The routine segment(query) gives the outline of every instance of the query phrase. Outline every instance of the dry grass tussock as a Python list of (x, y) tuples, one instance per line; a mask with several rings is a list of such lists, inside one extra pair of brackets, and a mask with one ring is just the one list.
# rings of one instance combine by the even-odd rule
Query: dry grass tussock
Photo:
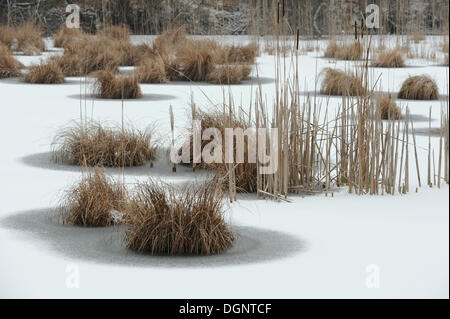
[(143, 60), (138, 67), (136, 74), (140, 83), (166, 83), (169, 81), (167, 77), (165, 65), (163, 59), (159, 56), (155, 56), (151, 57), (148, 57)]
[(411, 36), (411, 41), (412, 41), (417, 44), (420, 43), (420, 42), (425, 40), (425, 37), (423, 33), (419, 31), (414, 32)]
[(437, 85), (434, 80), (427, 76), (423, 75), (421, 76), (413, 76), (404, 81), (397, 97), (401, 99), (420, 100), (435, 100), (439, 99), (439, 91)]
[(13, 28), (6, 26), (0, 26), (0, 44), (1, 44), (11, 49), (14, 43), (15, 37)]
[(20, 76), (20, 70), (23, 66), (21, 63), (14, 58), (11, 52), (7, 46), (0, 44), (0, 78), (3, 78), (16, 77)]
[(405, 66), (403, 55), (400, 49), (398, 48), (388, 51), (384, 50), (379, 52), (372, 63), (372, 66), (376, 67), (385, 68), (400, 68)]
[(216, 63), (221, 64), (254, 64), (256, 58), (259, 54), (259, 44), (253, 42), (249, 44), (244, 46), (238, 46), (234, 45), (228, 46), (227, 45), (218, 47), (216, 61)]
[(125, 205), (125, 189), (122, 185), (111, 178), (105, 175), (101, 169), (96, 167), (93, 172), (89, 170), (84, 174), (80, 182), (76, 184), (67, 190), (61, 202), (61, 210), (63, 219), (65, 223), (86, 227), (104, 227), (111, 226), (117, 223), (117, 218), (114, 218), (113, 211), (117, 211), (122, 210)]
[(39, 84), (60, 84), (65, 82), (64, 74), (62, 70), (56, 62), (52, 61), (43, 64), (32, 66), (28, 68), (28, 72), (24, 76), (24, 81), (28, 83)]
[(54, 46), (57, 47), (62, 48), (66, 48), (71, 44), (76, 41), (81, 39), (86, 36), (81, 29), (75, 28), (68, 28), (64, 25), (54, 36)]
[(359, 96), (363, 94), (364, 90), (361, 79), (356, 75), (352, 74), (348, 74), (343, 71), (331, 68), (327, 68), (322, 71), (323, 78), (321, 90), (322, 94), (330, 95), (343, 96)]
[(142, 97), (142, 93), (139, 84), (138, 77), (134, 75), (129, 76), (125, 75), (117, 75), (110, 71), (98, 71), (93, 74), (96, 78), (94, 91), (100, 98), (109, 99), (136, 99)]
[(196, 82), (199, 81), (206, 81), (208, 74), (214, 70), (216, 64), (214, 55), (215, 41), (210, 41), (190, 40), (192, 41), (187, 41), (182, 50), (179, 50), (176, 61), (177, 65), (181, 66), (182, 73), (187, 80)]
[(52, 144), (52, 149), (54, 160), (60, 162), (83, 166), (124, 167), (141, 166), (156, 159), (157, 146), (151, 129), (140, 131), (131, 127), (126, 127), (123, 129), (117, 126), (107, 127), (98, 122), (88, 122), (86, 123), (78, 124), (63, 129), (56, 135)]
[[(243, 113), (239, 116), (232, 114), (231, 122), (229, 115), (218, 110), (212, 109), (207, 112), (199, 110), (195, 110), (194, 120), (201, 120), (201, 129), (202, 135), (205, 130), (209, 128), (217, 128), (221, 133), (223, 137), (222, 142), (222, 150), (225, 150), (225, 128), (240, 128), (244, 131), (251, 127), (247, 118)], [(244, 142), (240, 145), (244, 145), (243, 163), (235, 164), (235, 175), (234, 179), (236, 183), (236, 188), (238, 192), (249, 193), (253, 193), (257, 191), (256, 186), (256, 174), (257, 168), (256, 163), (249, 163), (248, 154), (248, 148), (249, 142), (248, 137), (244, 137)], [(215, 171), (218, 177), (222, 180), (225, 187), (229, 184), (229, 165), (225, 163), (225, 151), (221, 153), (222, 159), (220, 163), (207, 163), (203, 162), (199, 164), (195, 164), (195, 166), (204, 169)], [(233, 154), (237, 159), (237, 144), (236, 137), (234, 137), (233, 144)], [(206, 145), (212, 141), (212, 136), (210, 140), (202, 140), (200, 149), (204, 150)], [(193, 137), (190, 135), (191, 151), (191, 163), (194, 162), (192, 153)]]
[(112, 38), (118, 40), (129, 40), (129, 38), (131, 34), (131, 32), (128, 26), (124, 25), (111, 25), (103, 27), (101, 30), (98, 31), (97, 35), (100, 36), (104, 36)]
[(190, 185), (181, 189), (157, 181), (151, 180), (144, 183), (139, 184), (134, 194), (126, 207), (125, 219), (128, 226), (125, 239), (128, 248), (139, 252), (155, 255), (210, 255), (223, 253), (232, 246), (234, 239), (232, 232), (224, 220), (223, 215), (223, 194), (214, 181), (199, 185)]
[(376, 102), (377, 108), (378, 108), (381, 119), (388, 120), (398, 120), (402, 118), (402, 116), (401, 109), (399, 108), (390, 94), (386, 94), (381, 96), (377, 97)]
[(42, 32), (40, 27), (31, 23), (26, 23), (22, 25), (17, 27), (0, 26), (0, 43), (6, 46), (10, 49), (16, 51), (22, 51), (26, 55), (32, 56), (33, 55), (38, 55), (45, 50), (45, 46), (44, 42), (42, 38), (43, 37)]
[(243, 80), (247, 80), (252, 70), (251, 66), (247, 65), (241, 65), (235, 64), (233, 65), (219, 65), (215, 67), (215, 69), (208, 74), (208, 82), (216, 84), (226, 85), (229, 84), (240, 84)]
[(353, 42), (349, 44), (344, 43), (342, 44), (337, 43), (335, 40), (331, 40), (325, 52), (325, 58), (333, 58), (341, 60), (361, 60), (363, 53), (363, 47), (359, 41)]
[(17, 42), (17, 46), (16, 50), (21, 51), (26, 55), (39, 55), (43, 51), (45, 51), (45, 45), (42, 39), (43, 35), (40, 27), (35, 25), (31, 23), (27, 23), (15, 29), (15, 34)]

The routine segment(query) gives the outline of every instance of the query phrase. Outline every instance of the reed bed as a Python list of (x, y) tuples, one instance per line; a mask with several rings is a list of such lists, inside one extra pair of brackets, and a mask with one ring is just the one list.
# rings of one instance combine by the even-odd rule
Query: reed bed
[(12, 53), (8, 47), (2, 44), (0, 44), (0, 78), (5, 78), (16, 77), (20, 76), (20, 69), (23, 68), (23, 65), (13, 57)]
[(77, 123), (58, 132), (53, 141), (52, 146), (53, 159), (57, 162), (65, 163), (82, 166), (119, 167), (126, 167), (141, 166), (148, 163), (152, 164), (156, 158), (157, 150), (157, 143), (151, 128), (144, 131), (137, 130), (132, 127), (121, 127), (115, 126), (107, 127), (98, 122), (83, 122)]
[(424, 75), (418, 76), (411, 76), (403, 82), (402, 86), (398, 95), (398, 98), (402, 99), (419, 100), (435, 100), (439, 99), (439, 91), (437, 85), (433, 79), (428, 76)]
[(39, 84), (60, 84), (65, 82), (65, 78), (62, 70), (57, 63), (53, 61), (49, 61), (49, 62), (29, 67), (27, 72), (24, 76), (24, 81), (28, 83)]
[(98, 71), (93, 74), (96, 78), (94, 91), (100, 98), (107, 99), (137, 99), (143, 96), (139, 84), (138, 77), (135, 75), (128, 76), (122, 75), (117, 75), (110, 71)]
[(223, 194), (215, 181), (209, 182), (202, 185), (191, 185), (178, 189), (172, 185), (153, 180), (138, 185), (126, 208), (125, 219), (128, 227), (126, 231), (125, 241), (128, 248), (143, 253), (149, 253), (153, 255), (210, 255), (223, 253), (232, 246), (234, 239), (233, 234), (223, 217)]
[(75, 225), (85, 227), (105, 227), (112, 226), (119, 222), (118, 218), (114, 216), (114, 211), (120, 211), (125, 207), (126, 191), (122, 184), (114, 180), (106, 175), (101, 168), (96, 167), (93, 171), (87, 169), (78, 183), (66, 190), (64, 196), (61, 201), (61, 211), (64, 222)]

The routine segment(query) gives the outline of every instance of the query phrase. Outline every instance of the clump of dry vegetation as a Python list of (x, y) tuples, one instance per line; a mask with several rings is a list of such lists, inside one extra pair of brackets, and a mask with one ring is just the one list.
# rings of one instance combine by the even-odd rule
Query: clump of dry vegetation
[(9, 48), (12, 48), (15, 38), (14, 31), (11, 27), (7, 26), (0, 26), (0, 43)]
[(148, 57), (143, 60), (138, 67), (137, 72), (137, 76), (140, 83), (167, 83), (168, 81), (165, 65), (163, 59), (159, 56), (152, 57)]
[(248, 79), (252, 69), (249, 65), (243, 65), (233, 64), (231, 65), (220, 65), (216, 66), (214, 70), (209, 73), (207, 80), (211, 83), (224, 85), (229, 84), (239, 84), (244, 80)]
[(394, 49), (389, 51), (384, 50), (378, 53), (372, 63), (372, 66), (376, 67), (385, 68), (400, 68), (405, 66), (404, 59), (401, 50), (397, 48)]
[(343, 71), (331, 68), (327, 68), (322, 71), (324, 76), (322, 83), (321, 92), (323, 94), (329, 95), (346, 96), (359, 96), (363, 94), (364, 90), (361, 79), (357, 75), (353, 74), (348, 74)]
[(181, 66), (184, 77), (189, 81), (206, 81), (208, 74), (214, 70), (216, 62), (215, 63), (214, 54), (212, 50), (213, 42), (200, 41), (196, 40), (190, 40), (192, 41), (187, 41), (182, 50), (179, 50), (177, 57), (177, 65)]
[(81, 29), (77, 28), (69, 28), (65, 26), (63, 26), (54, 36), (54, 45), (55, 47), (66, 48), (75, 41), (79, 40), (86, 36)]
[(45, 46), (44, 42), (42, 38), (43, 37), (41, 28), (31, 23), (27, 23), (17, 28), (15, 28), (14, 32), (17, 42), (17, 46), (16, 50), (21, 51), (26, 55), (38, 55), (45, 50)]
[(388, 120), (398, 120), (402, 118), (402, 116), (401, 109), (399, 108), (390, 94), (386, 94), (378, 97), (377, 96), (376, 102), (377, 108), (378, 108), (381, 119)]
[(56, 62), (52, 61), (43, 64), (32, 66), (28, 68), (28, 72), (24, 76), (24, 81), (28, 83), (39, 84), (60, 84), (65, 82), (64, 74), (62, 70)]
[(134, 75), (130, 76), (122, 75), (116, 75), (110, 71), (98, 71), (93, 74), (96, 78), (95, 87), (95, 91), (101, 98), (108, 99), (136, 99), (142, 97), (142, 93), (139, 84), (138, 77)]
[(415, 43), (417, 44), (420, 43), (420, 42), (425, 40), (425, 37), (423, 33), (419, 31), (415, 31), (411, 36), (411, 40)]
[(226, 63), (235, 64), (254, 64), (255, 60), (259, 53), (259, 47), (257, 43), (254, 42), (244, 46), (237, 46), (235, 45), (218, 47), (217, 54), (216, 62), (219, 64), (228, 64)]
[(155, 255), (210, 255), (223, 253), (232, 246), (234, 239), (233, 235), (223, 217), (223, 194), (214, 181), (201, 185), (190, 185), (182, 189), (178, 189), (174, 186), (152, 180), (139, 184), (134, 194), (126, 207), (125, 219), (128, 227), (126, 233), (125, 241), (128, 248), (140, 252)]
[(142, 166), (149, 162), (152, 163), (156, 157), (157, 148), (151, 129), (140, 131), (133, 128), (107, 127), (97, 122), (84, 122), (62, 130), (55, 136), (52, 146), (54, 160), (60, 162), (83, 166), (123, 167)]
[[(217, 128), (225, 138), (226, 135), (225, 128), (241, 129), (245, 132), (247, 129), (251, 130), (249, 121), (243, 113), (239, 116), (233, 114), (230, 121), (229, 115), (215, 109), (208, 110), (207, 112), (195, 109), (193, 112), (193, 119), (201, 122), (201, 134), (203, 135), (204, 131), (209, 128)], [(250, 142), (248, 136), (243, 136), (244, 140), (238, 142), (236, 137), (234, 137), (233, 144), (233, 156), (238, 156), (237, 145), (243, 145), (243, 158), (241, 163), (234, 164), (235, 168), (233, 178), (238, 192), (249, 193), (253, 193), (257, 191), (256, 186), (256, 173), (257, 167), (256, 163), (249, 160), (248, 146)], [(230, 180), (229, 169), (229, 164), (226, 163), (225, 150), (221, 155), (221, 159), (218, 163), (214, 162), (210, 163), (202, 162), (198, 164), (194, 164), (194, 167), (215, 171), (218, 177), (223, 181), (222, 185), (226, 186)], [(210, 140), (201, 140), (201, 150), (212, 141)], [(194, 163), (193, 147), (191, 147), (191, 157), (190, 163)], [(222, 142), (222, 149), (226, 150), (226, 141), (223, 137)], [(193, 137), (191, 134), (190, 139), (191, 146), (193, 145)]]
[(2, 44), (0, 44), (0, 78), (4, 78), (17, 77), (20, 75), (20, 70), (23, 66), (22, 64), (13, 57), (11, 52), (8, 47)]
[(122, 210), (125, 205), (125, 189), (120, 183), (116, 182), (111, 178), (106, 176), (100, 168), (96, 167), (93, 172), (88, 170), (83, 176), (81, 181), (66, 191), (61, 203), (62, 208), (61, 211), (64, 222), (75, 225), (86, 227), (104, 227), (111, 226), (117, 223), (117, 217), (114, 218), (113, 211), (117, 211)]
[(404, 81), (397, 97), (401, 99), (420, 100), (435, 100), (439, 99), (439, 91), (437, 85), (434, 80), (428, 76), (422, 75), (420, 76), (413, 76)]
[(109, 26), (105, 26), (100, 30), (98, 31), (97, 35), (100, 36), (104, 36), (112, 38), (118, 40), (129, 40), (129, 38), (131, 34), (131, 32), (128, 26), (124, 25), (107, 25)]
[(329, 58), (333, 58), (341, 60), (361, 60), (363, 53), (363, 47), (359, 41), (356, 41), (349, 44), (345, 43), (339, 45), (335, 40), (331, 40), (329, 43), (327, 48), (325, 52), (325, 57)]

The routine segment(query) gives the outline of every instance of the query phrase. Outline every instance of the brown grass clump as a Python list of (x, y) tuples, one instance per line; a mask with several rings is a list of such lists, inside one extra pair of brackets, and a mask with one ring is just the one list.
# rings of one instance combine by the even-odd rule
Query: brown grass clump
[(398, 120), (402, 118), (401, 109), (400, 109), (392, 98), (392, 96), (387, 94), (381, 96), (377, 98), (376, 103), (377, 107), (379, 110), (381, 118), (385, 120)]
[(20, 74), (20, 70), (23, 66), (22, 64), (13, 57), (11, 52), (7, 46), (0, 44), (0, 78), (18, 77)]
[(439, 99), (439, 93), (438, 88), (434, 80), (427, 76), (423, 75), (421, 76), (417, 76), (409, 77), (403, 84), (397, 97), (401, 99), (420, 100), (435, 100)]
[(101, 123), (89, 122), (88, 123), (78, 124), (72, 127), (61, 130), (54, 139), (52, 148), (54, 160), (57, 161), (76, 165), (80, 165), (112, 167), (125, 167), (141, 166), (153, 161), (156, 157), (156, 145), (152, 138), (152, 134), (151, 130), (141, 131), (131, 128), (109, 127), (104, 127)]
[(68, 77), (75, 76), (81, 76), (85, 74), (84, 70), (85, 70), (82, 59), (79, 55), (75, 54), (65, 54), (62, 56), (54, 56), (50, 58), (50, 61), (52, 61), (58, 65), (62, 71), (64, 75)]
[[(196, 110), (195, 115), (195, 119), (201, 121), (201, 135), (207, 128), (216, 128), (222, 133), (222, 149), (225, 150), (225, 129), (228, 128), (240, 128), (244, 130), (250, 128), (248, 121), (243, 115), (239, 117), (233, 114), (230, 125), (229, 114), (224, 115), (223, 112), (214, 109), (207, 112)], [(236, 188), (238, 192), (249, 193), (253, 193), (257, 191), (256, 186), (256, 176), (257, 168), (256, 163), (249, 163), (248, 156), (248, 148), (249, 142), (247, 137), (244, 137), (244, 163), (239, 163), (235, 164), (235, 174)], [(229, 179), (228, 170), (228, 164), (225, 163), (225, 151), (222, 151), (222, 163), (207, 163), (203, 162), (195, 165), (200, 168), (215, 171), (219, 177), (223, 180), (223, 185), (227, 188)], [(236, 159), (236, 152), (237, 148), (236, 137), (234, 137), (233, 146), (233, 153)], [(211, 142), (211, 140), (202, 140), (201, 149), (203, 150), (207, 144)], [(193, 146), (192, 136), (190, 136), (191, 150), (193, 150), (192, 144)], [(191, 152), (191, 163), (193, 163), (193, 155)]]
[(82, 39), (85, 35), (81, 29), (75, 28), (69, 28), (65, 26), (63, 26), (54, 36), (54, 45), (55, 47), (64, 48), (68, 47), (69, 45), (75, 41)]
[(385, 68), (400, 68), (405, 66), (404, 59), (400, 49), (394, 49), (390, 51), (386, 51), (384, 50), (382, 51), (377, 54), (375, 60), (372, 62), (372, 66), (376, 67)]
[(118, 40), (129, 40), (131, 33), (130, 29), (125, 25), (109, 25), (111, 26), (106, 26), (99, 30), (97, 34), (99, 36), (104, 36), (112, 38)]
[(177, 61), (176, 64), (180, 66), (183, 74), (186, 79), (190, 81), (206, 81), (208, 74), (214, 70), (215, 66), (214, 54), (211, 48), (211, 43), (203, 41), (187, 41), (187, 43), (179, 53), (177, 57)]
[(417, 31), (412, 34), (411, 39), (413, 42), (417, 44), (420, 43), (420, 42), (425, 40), (425, 37), (423, 33), (419, 31)]
[(128, 248), (139, 252), (155, 255), (210, 255), (223, 253), (232, 246), (234, 239), (233, 235), (223, 217), (223, 194), (214, 181), (201, 185), (190, 185), (178, 191), (174, 186), (151, 180), (148, 182), (139, 184), (136, 191), (126, 208), (126, 222), (128, 226), (125, 239)]
[(163, 59), (159, 56), (152, 57), (148, 57), (143, 60), (139, 66), (137, 72), (137, 76), (140, 83), (167, 83), (168, 81), (165, 65)]
[(0, 26), (0, 44), (2, 44), (10, 48), (13, 46), (14, 40), (15, 38), (13, 29), (7, 26)]
[(95, 87), (95, 91), (101, 98), (108, 99), (136, 99), (142, 97), (142, 93), (139, 84), (137, 76), (133, 76), (117, 75), (110, 71), (99, 71), (94, 74), (96, 78)]
[(254, 64), (255, 60), (259, 53), (259, 47), (257, 43), (251, 43), (245, 46), (230, 46), (218, 47), (217, 51), (217, 63), (222, 64)]
[(79, 183), (67, 190), (61, 203), (63, 219), (67, 223), (85, 227), (106, 227), (116, 224), (116, 219), (113, 214), (113, 211), (122, 209), (124, 205), (125, 191), (123, 186), (105, 175), (103, 171), (99, 168), (95, 168), (94, 172), (89, 171), (84, 175)]
[(176, 26), (170, 28), (166, 30), (160, 35), (156, 38), (153, 44), (153, 49), (157, 52), (162, 56), (169, 55), (173, 52), (177, 46), (182, 45), (186, 41), (187, 35), (187, 29), (183, 26)]
[(17, 41), (17, 50), (22, 52), (26, 55), (38, 55), (45, 50), (45, 45), (42, 38), (43, 37), (42, 33), (41, 28), (31, 23), (27, 23), (15, 29), (15, 34)]
[(354, 42), (350, 44), (338, 44), (335, 40), (331, 40), (325, 52), (325, 57), (329, 58), (333, 58), (341, 60), (361, 60), (363, 52), (363, 47), (360, 42)]
[(247, 65), (218, 65), (213, 71), (208, 74), (208, 82), (216, 84), (240, 84), (243, 80), (248, 79), (248, 77), (251, 72), (252, 68)]
[(60, 84), (65, 82), (64, 74), (58, 64), (51, 60), (50, 62), (43, 64), (32, 66), (28, 68), (28, 72), (24, 75), (24, 81), (28, 83), (39, 84)]
[(351, 75), (347, 74), (343, 71), (330, 68), (327, 68), (322, 71), (324, 76), (322, 83), (321, 93), (326, 95), (347, 96), (360, 96), (364, 90), (361, 79), (355, 75)]

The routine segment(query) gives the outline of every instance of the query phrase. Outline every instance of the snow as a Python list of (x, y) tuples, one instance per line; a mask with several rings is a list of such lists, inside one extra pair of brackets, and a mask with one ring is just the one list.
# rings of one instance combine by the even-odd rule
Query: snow
[[(334, 194), (299, 197), (293, 196), (291, 204), (256, 199), (253, 195), (239, 195), (239, 201), (228, 206), (227, 217), (238, 235), (235, 247), (222, 256), (191, 258), (176, 258), (140, 256), (125, 250), (121, 245), (119, 228), (88, 230), (60, 225), (51, 217), (62, 191), (80, 177), (79, 169), (48, 163), (50, 146), (55, 132), (80, 117), (80, 109), (97, 120), (120, 123), (123, 108), (120, 101), (89, 99), (79, 101), (80, 91), (85, 92), (79, 78), (69, 78), (67, 83), (59, 85), (29, 85), (15, 79), (0, 80), (0, 146), (2, 153), (0, 160), (0, 297), (77, 298), (373, 298), (449, 298), (449, 188), (444, 184), (440, 189), (423, 186), (414, 192), (418, 185), (413, 153), (410, 154), (411, 194), (400, 196), (360, 196), (349, 194), (346, 189), (335, 190)], [(205, 108), (222, 102), (225, 87), (206, 84), (171, 83), (160, 85), (141, 85), (144, 99), (124, 102), (124, 119), (140, 129), (155, 124), (162, 143), (168, 147), (170, 130), (169, 105), (173, 105), (176, 125), (180, 129), (187, 125), (188, 104), (192, 94), (198, 106)], [(371, 69), (374, 79), (381, 75), (378, 90), (398, 92), (403, 80), (410, 75), (427, 74), (436, 80), (442, 94), (448, 94), (448, 68), (408, 59), (408, 67), (403, 69)], [(197, 174), (181, 168), (173, 175), (167, 157), (163, 157), (155, 166), (130, 170), (125, 177), (128, 184), (154, 175), (177, 184), (203, 178), (205, 173)], [(324, 67), (353, 68), (356, 63), (322, 59), (319, 51), (300, 56), (300, 91), (314, 91), (315, 77)], [(432, 127), (439, 127), (440, 113), (443, 101), (401, 101), (401, 105), (410, 108), (416, 130), (428, 129), (428, 111), (432, 108)], [(275, 91), (273, 56), (263, 55), (258, 59), (258, 72), (267, 101), (271, 101)], [(256, 91), (258, 83), (255, 79), (244, 84), (230, 86), (235, 102), (249, 105), (251, 90)], [(426, 178), (428, 135), (416, 135), (422, 183)], [(68, 289), (66, 283), (71, 265), (80, 270), (80, 289)], [(368, 267), (374, 264), (379, 271), (379, 288), (367, 288)], [(16, 57), (27, 65), (38, 63), (40, 59), (60, 53), (56, 50), (41, 57)], [(319, 101), (333, 110), (343, 99), (318, 96)], [(248, 37), (227, 37), (224, 41), (249, 41)], [(439, 138), (432, 137), (433, 148), (438, 151)], [(313, 43), (324, 49), (324, 40)], [(434, 38), (428, 38), (430, 45), (438, 41)], [(142, 41), (143, 37), (134, 37), (132, 41)], [(390, 39), (386, 42), (392, 45), (396, 42)]]

